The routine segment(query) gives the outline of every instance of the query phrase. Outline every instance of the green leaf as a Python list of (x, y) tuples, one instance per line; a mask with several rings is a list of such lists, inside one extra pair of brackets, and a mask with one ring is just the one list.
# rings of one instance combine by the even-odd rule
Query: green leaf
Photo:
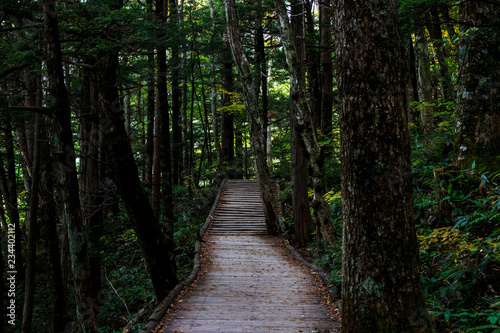
[(449, 320), (451, 316), (451, 313), (449, 309), (446, 309), (446, 312), (444, 314), (444, 318), (446, 321), (450, 321)]
[(498, 315), (491, 315), (488, 317), (488, 321), (492, 324), (495, 324), (500, 318)]

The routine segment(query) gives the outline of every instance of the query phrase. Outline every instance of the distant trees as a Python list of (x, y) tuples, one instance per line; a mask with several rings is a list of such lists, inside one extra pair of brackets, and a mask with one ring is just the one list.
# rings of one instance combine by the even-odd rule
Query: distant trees
[(342, 305), (342, 332), (431, 332), (432, 328), (425, 304), (420, 277), (417, 241), (412, 214), (413, 206), (408, 118), (402, 48), (398, 25), (396, 2), (372, 0), (363, 2), (339, 1), (335, 7), (336, 52), (341, 126), (342, 205), (343, 233)]
[(500, 70), (498, 63), (500, 52), (498, 46), (500, 42), (500, 8), (499, 4), (480, 1), (462, 3), (460, 9), (462, 25), (461, 29), (465, 36), (460, 45), (456, 114), (457, 116), (456, 133), (454, 147), (454, 164), (460, 168), (470, 168), (474, 161), (480, 167), (486, 167), (490, 170), (500, 170)]

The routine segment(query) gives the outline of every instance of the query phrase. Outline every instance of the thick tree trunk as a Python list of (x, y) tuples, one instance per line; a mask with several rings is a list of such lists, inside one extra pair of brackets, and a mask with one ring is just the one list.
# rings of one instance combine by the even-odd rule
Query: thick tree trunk
[(73, 275), (77, 317), (81, 328), (84, 333), (97, 331), (92, 303), (90, 277), (90, 268), (87, 245), (86, 233), (83, 226), (81, 207), (79, 197), (79, 188), (73, 142), (71, 129), (70, 110), (68, 93), (64, 85), (64, 74), (61, 66), (62, 62), (55, 0), (44, 0), (45, 42), (47, 46), (47, 75), (49, 80), (50, 104), (53, 114), (54, 138), (58, 159), (57, 163), (60, 169), (59, 177), (61, 196), (65, 218), (65, 222), (68, 235), (72, 270)]
[(418, 93), (420, 104), (420, 113), (424, 135), (427, 137), (433, 132), (435, 128), (433, 119), (434, 119), (433, 97), (432, 94), (433, 90), (432, 83), (432, 75), (430, 69), (430, 65), (429, 54), (427, 44), (427, 39), (425, 33), (425, 27), (416, 25), (415, 30), (415, 51), (418, 86)]
[[(100, 111), (96, 75), (93, 70), (84, 69), (83, 78), (81, 113), (80, 134), (80, 147), (81, 151), (80, 162), (81, 170), (82, 206), (84, 222), (89, 232), (89, 249), (90, 271), (92, 290), (92, 298), (97, 299), (98, 295), (102, 288), (101, 281), (100, 240), (103, 233), (103, 213), (102, 209), (103, 195), (100, 190), (102, 183), (103, 176), (101, 152), (100, 150), (101, 138), (99, 127), (100, 119)], [(131, 132), (127, 132), (129, 136)]]
[(324, 190), (322, 186), (322, 182), (323, 172), (321, 151), (317, 141), (313, 118), (310, 106), (306, 94), (305, 85), (302, 80), (300, 69), (303, 65), (302, 60), (294, 42), (295, 38), (289, 21), (285, 4), (282, 0), (275, 0), (274, 3), (277, 14), (279, 18), (282, 41), (285, 48), (285, 52), (290, 74), (290, 88), (291, 98), (297, 109), (297, 115), (296, 120), (298, 125), (297, 129), (301, 136), (306, 151), (313, 184), (314, 194), (312, 206), (313, 207), (317, 225), (322, 237), (326, 243), (331, 243), (333, 235), (333, 228), (329, 206), (323, 198)]
[(151, 278), (156, 297), (161, 301), (176, 284), (178, 280), (171, 259), (173, 255), (170, 250), (171, 246), (163, 233), (140, 183), (139, 175), (133, 154), (130, 141), (126, 133), (123, 121), (123, 111), (119, 104), (118, 92), (116, 84), (116, 75), (118, 64), (118, 52), (113, 52), (100, 57), (101, 61), (100, 65), (101, 71), (100, 80), (101, 102), (108, 127), (104, 129), (104, 146), (108, 148), (108, 161), (111, 167), (113, 179), (123, 200), (127, 210), (132, 220), (133, 225), (144, 254), (147, 269)]
[(59, 239), (57, 229), (58, 218), (54, 193), (54, 170), (51, 165), (52, 159), (49, 142), (49, 129), (45, 120), (41, 129), (40, 154), (40, 171), (43, 176), (41, 180), (40, 193), (40, 215), (41, 237), (43, 247), (46, 251), (47, 265), (46, 270), (48, 278), (51, 296), (52, 318), (52, 332), (64, 332), (66, 324), (69, 320), (66, 297), (66, 281), (63, 277), (63, 273), (61, 263), (61, 255), (59, 245)]
[(454, 164), (460, 168), (470, 168), (474, 161), (479, 168), (484, 166), (493, 171), (500, 169), (499, 153), (500, 149), (500, 68), (497, 63), (500, 58), (500, 27), (500, 7), (496, 3), (479, 2), (466, 2), (461, 5), (462, 20), (467, 24), (461, 28), (469, 32), (462, 41), (460, 48), (460, 54), (458, 86), (458, 94), (456, 112), (457, 121), (454, 148)]
[[(314, 226), (313, 220), (310, 212), (308, 190), (308, 166), (306, 156), (306, 151), (300, 135), (300, 127), (297, 120), (298, 114), (297, 106), (292, 96), (290, 103), (290, 116), (291, 158), (292, 205), (295, 235), (297, 241), (300, 246), (304, 246), (310, 241), (310, 234)], [(299, 1), (293, 1), (291, 8), (291, 25), (293, 36), (303, 36), (304, 28), (304, 17), (303, 15), (304, 7)], [(298, 57), (301, 59), (302, 67), (297, 69), (298, 76), (301, 81), (300, 84), (305, 86), (305, 38), (295, 38), (294, 42)]]
[(413, 206), (411, 175), (410, 148), (406, 95), (406, 76), (404, 72), (403, 53), (397, 20), (397, 10), (396, 1), (370, 0), (362, 3), (345, 0), (339, 0), (336, 9), (336, 50), (339, 92), (340, 96), (343, 236), (342, 332), (431, 332), (432, 328), (425, 304), (420, 277), (417, 240), (412, 214)]
[(260, 193), (263, 202), (266, 219), (266, 225), (269, 234), (276, 235), (278, 229), (277, 216), (275, 210), (274, 199), (269, 180), (269, 172), (265, 155), (266, 151), (266, 143), (264, 135), (264, 126), (265, 122), (258, 101), (259, 91), (258, 91), (260, 75), (256, 78), (253, 76), (249, 62), (243, 50), (243, 46), (241, 43), (239, 29), (235, 16), (235, 0), (224, 0), (228, 25), (228, 37), (235, 63), (242, 83), (245, 100), (246, 111), (250, 126), (250, 138), (254, 159), (257, 180), (259, 185)]

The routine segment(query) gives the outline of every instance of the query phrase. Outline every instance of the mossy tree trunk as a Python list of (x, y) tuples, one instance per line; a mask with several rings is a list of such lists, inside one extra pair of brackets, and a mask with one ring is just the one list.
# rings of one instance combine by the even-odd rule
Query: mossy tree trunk
[(454, 165), (460, 168), (470, 168), (474, 161), (479, 168), (485, 166), (494, 171), (500, 169), (500, 67), (497, 62), (500, 57), (500, 8), (497, 4), (479, 1), (463, 2), (460, 9), (464, 25), (460, 28), (467, 33), (459, 48), (460, 57), (459, 64), (458, 92), (456, 110), (456, 116), (457, 120), (454, 149)]
[(336, 48), (341, 124), (341, 147), (343, 220), (342, 332), (431, 332), (432, 328), (425, 304), (420, 277), (417, 240), (412, 216), (413, 206), (407, 105), (406, 98), (406, 77), (404, 73), (403, 52), (398, 25), (396, 1), (369, 0), (361, 3), (347, 0), (337, 1), (335, 17)]

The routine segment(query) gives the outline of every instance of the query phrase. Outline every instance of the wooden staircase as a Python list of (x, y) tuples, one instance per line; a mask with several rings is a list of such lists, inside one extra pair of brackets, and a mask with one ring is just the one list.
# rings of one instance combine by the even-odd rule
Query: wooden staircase
[(263, 235), (267, 234), (264, 211), (257, 183), (255, 180), (226, 180), (219, 205), (213, 217), (212, 223), (209, 230), (209, 234), (214, 235)]

